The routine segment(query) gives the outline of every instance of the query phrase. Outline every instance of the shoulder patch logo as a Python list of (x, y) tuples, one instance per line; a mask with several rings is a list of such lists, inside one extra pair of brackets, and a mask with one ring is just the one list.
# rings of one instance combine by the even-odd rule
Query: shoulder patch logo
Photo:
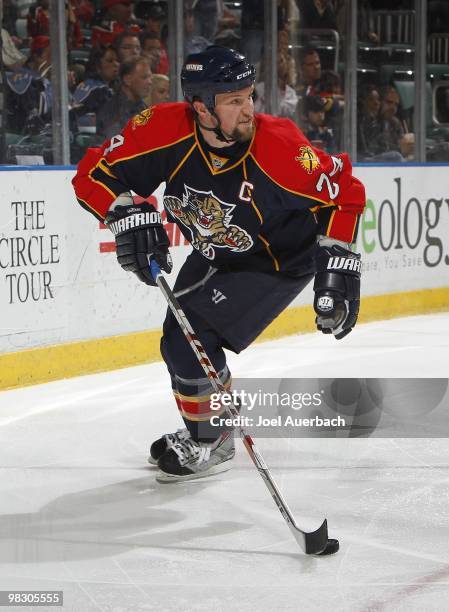
[(301, 146), (299, 151), (300, 155), (295, 157), (295, 160), (300, 162), (301, 165), (308, 174), (312, 174), (320, 165), (319, 159), (313, 150), (310, 146)]
[(150, 119), (153, 113), (153, 107), (149, 107), (151, 108), (144, 109), (140, 114), (134, 116), (132, 120), (132, 129), (134, 130), (138, 127), (140, 127), (146, 125)]

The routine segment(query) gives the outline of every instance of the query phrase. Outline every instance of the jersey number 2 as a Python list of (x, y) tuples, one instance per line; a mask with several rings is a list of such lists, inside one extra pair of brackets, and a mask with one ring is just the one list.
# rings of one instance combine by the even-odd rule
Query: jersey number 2
[(321, 192), (325, 182), (327, 187), (329, 195), (331, 200), (333, 200), (338, 196), (339, 192), (339, 187), (338, 183), (332, 182), (329, 177), (334, 176), (337, 172), (342, 170), (343, 166), (342, 159), (332, 156), (333, 168), (329, 175), (322, 173), (317, 181), (316, 188), (318, 192)]

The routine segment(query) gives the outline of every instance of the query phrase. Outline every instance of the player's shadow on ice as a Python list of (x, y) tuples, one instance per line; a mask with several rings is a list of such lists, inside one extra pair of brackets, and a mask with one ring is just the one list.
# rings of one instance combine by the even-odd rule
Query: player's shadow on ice
[[(0, 515), (0, 564), (83, 560), (117, 555), (135, 548), (156, 548), (204, 550), (217, 550), (215, 537), (234, 533), (234, 541), (239, 541), (235, 534), (253, 527), (253, 523), (231, 520), (209, 520), (211, 513), (199, 499), (198, 508), (194, 507), (196, 527), (180, 526), (181, 521), (189, 518), (189, 511), (175, 510), (165, 507), (172, 501), (177, 500), (179, 509), (192, 507), (189, 500), (211, 484), (206, 482), (180, 483), (173, 485), (160, 485), (152, 482), (146, 477), (60, 496), (35, 512)], [(200, 540), (211, 538), (210, 547), (193, 546)], [(242, 549), (228, 552), (240, 553), (259, 552)], [(260, 554), (282, 554), (264, 551)]]

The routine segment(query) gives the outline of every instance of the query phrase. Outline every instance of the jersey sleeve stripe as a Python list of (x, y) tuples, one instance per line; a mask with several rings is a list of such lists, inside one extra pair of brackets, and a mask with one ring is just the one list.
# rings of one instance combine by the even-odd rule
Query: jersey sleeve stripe
[(93, 214), (99, 221), (104, 222), (104, 218), (84, 200), (77, 196), (77, 200), (81, 207), (85, 209), (87, 211)]
[(279, 183), (262, 168), (253, 154), (251, 153), (251, 157), (260, 170), (274, 183), (279, 187), (284, 190), (295, 195), (311, 200), (319, 202), (324, 205), (328, 205), (328, 201), (312, 196), (309, 194), (302, 193), (288, 188), (284, 186)]
[(182, 137), (179, 139), (168, 144), (157, 147), (151, 148), (133, 155), (128, 156), (124, 157), (108, 162), (109, 166), (113, 166), (118, 163), (132, 159), (163, 149), (168, 148), (177, 144), (183, 141), (193, 137), (193, 132), (187, 135)]
[(112, 178), (107, 174), (99, 167), (93, 170), (91, 178), (108, 190), (109, 193), (114, 196), (114, 199), (120, 195), (124, 191), (123, 186), (116, 178)]
[(109, 168), (105, 159), (106, 158), (101, 158), (98, 163), (97, 166), (104, 172), (109, 176), (114, 179), (117, 179), (117, 177), (113, 174)]

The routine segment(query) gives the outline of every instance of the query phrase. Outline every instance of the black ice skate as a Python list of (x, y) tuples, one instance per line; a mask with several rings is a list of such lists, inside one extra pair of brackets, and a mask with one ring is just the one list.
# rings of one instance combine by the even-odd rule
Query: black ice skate
[(191, 437), (172, 445), (160, 458), (158, 462), (159, 471), (155, 479), (161, 483), (177, 482), (201, 478), (229, 470), (231, 466), (231, 461), (235, 455), (234, 438), (229, 432), (225, 432), (217, 441), (211, 444), (196, 442)]
[(163, 436), (152, 443), (150, 450), (150, 455), (148, 458), (148, 462), (154, 465), (157, 465), (159, 459), (166, 451), (168, 449), (176, 443), (181, 442), (189, 438), (190, 438), (190, 433), (187, 428), (181, 428), (174, 433), (170, 433)]

